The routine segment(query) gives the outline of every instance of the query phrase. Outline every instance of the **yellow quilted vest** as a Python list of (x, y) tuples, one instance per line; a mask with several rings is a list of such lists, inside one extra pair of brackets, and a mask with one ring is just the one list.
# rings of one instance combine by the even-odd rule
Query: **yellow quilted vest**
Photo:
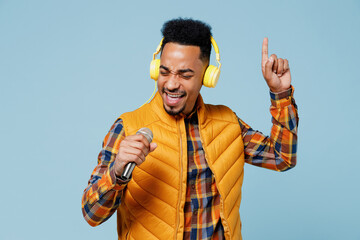
[[(164, 110), (161, 96), (157, 93), (151, 102), (132, 112), (126, 113), (120, 116), (123, 122), (126, 135), (135, 134), (141, 127), (147, 127), (151, 129), (154, 136), (153, 140), (158, 146), (155, 151), (149, 154), (143, 164), (134, 169), (132, 179), (128, 184), (123, 194), (117, 213), (119, 239), (133, 239), (137, 240), (150, 239), (183, 239), (184, 223), (184, 207), (186, 194), (187, 170), (187, 139), (184, 119), (168, 115)], [(241, 224), (239, 210), (241, 199), (241, 188), (243, 180), (244, 150), (239, 124), (236, 116), (228, 107), (204, 104), (200, 95), (197, 102), (197, 110), (201, 140), (205, 153), (206, 159), (214, 175), (221, 198), (221, 219), (224, 229), (226, 239), (241, 239)]]

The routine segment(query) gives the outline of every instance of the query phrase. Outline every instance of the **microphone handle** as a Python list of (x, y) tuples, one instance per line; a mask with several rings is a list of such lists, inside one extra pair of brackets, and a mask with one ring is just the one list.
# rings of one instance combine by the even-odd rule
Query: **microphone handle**
[(134, 162), (131, 162), (126, 165), (122, 174), (120, 177), (121, 180), (124, 181), (129, 181), (131, 179), (131, 175), (136, 165)]

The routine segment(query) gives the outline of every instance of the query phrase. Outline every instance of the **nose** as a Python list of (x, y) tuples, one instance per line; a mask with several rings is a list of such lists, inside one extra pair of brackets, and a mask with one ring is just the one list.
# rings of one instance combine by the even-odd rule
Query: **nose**
[(175, 90), (179, 88), (180, 86), (180, 82), (179, 82), (177, 74), (170, 74), (166, 82), (165, 86), (168, 90), (172, 91), (170, 90)]

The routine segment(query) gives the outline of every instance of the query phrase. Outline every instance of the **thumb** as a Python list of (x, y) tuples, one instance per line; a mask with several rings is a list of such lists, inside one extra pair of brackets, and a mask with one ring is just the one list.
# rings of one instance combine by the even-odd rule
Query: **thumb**
[(150, 146), (150, 152), (152, 152), (157, 148), (157, 144), (155, 143), (151, 143)]

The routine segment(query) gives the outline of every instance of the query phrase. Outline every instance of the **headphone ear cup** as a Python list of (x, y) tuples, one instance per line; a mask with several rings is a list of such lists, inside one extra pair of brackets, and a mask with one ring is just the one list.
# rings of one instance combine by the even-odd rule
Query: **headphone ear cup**
[(155, 59), (151, 61), (150, 68), (150, 77), (156, 81), (157, 81), (159, 74), (160, 63), (160, 59)]
[(216, 85), (218, 81), (220, 74), (220, 70), (216, 67), (213, 65), (209, 65), (206, 70), (204, 76), (203, 81), (203, 85), (210, 88), (214, 88)]

